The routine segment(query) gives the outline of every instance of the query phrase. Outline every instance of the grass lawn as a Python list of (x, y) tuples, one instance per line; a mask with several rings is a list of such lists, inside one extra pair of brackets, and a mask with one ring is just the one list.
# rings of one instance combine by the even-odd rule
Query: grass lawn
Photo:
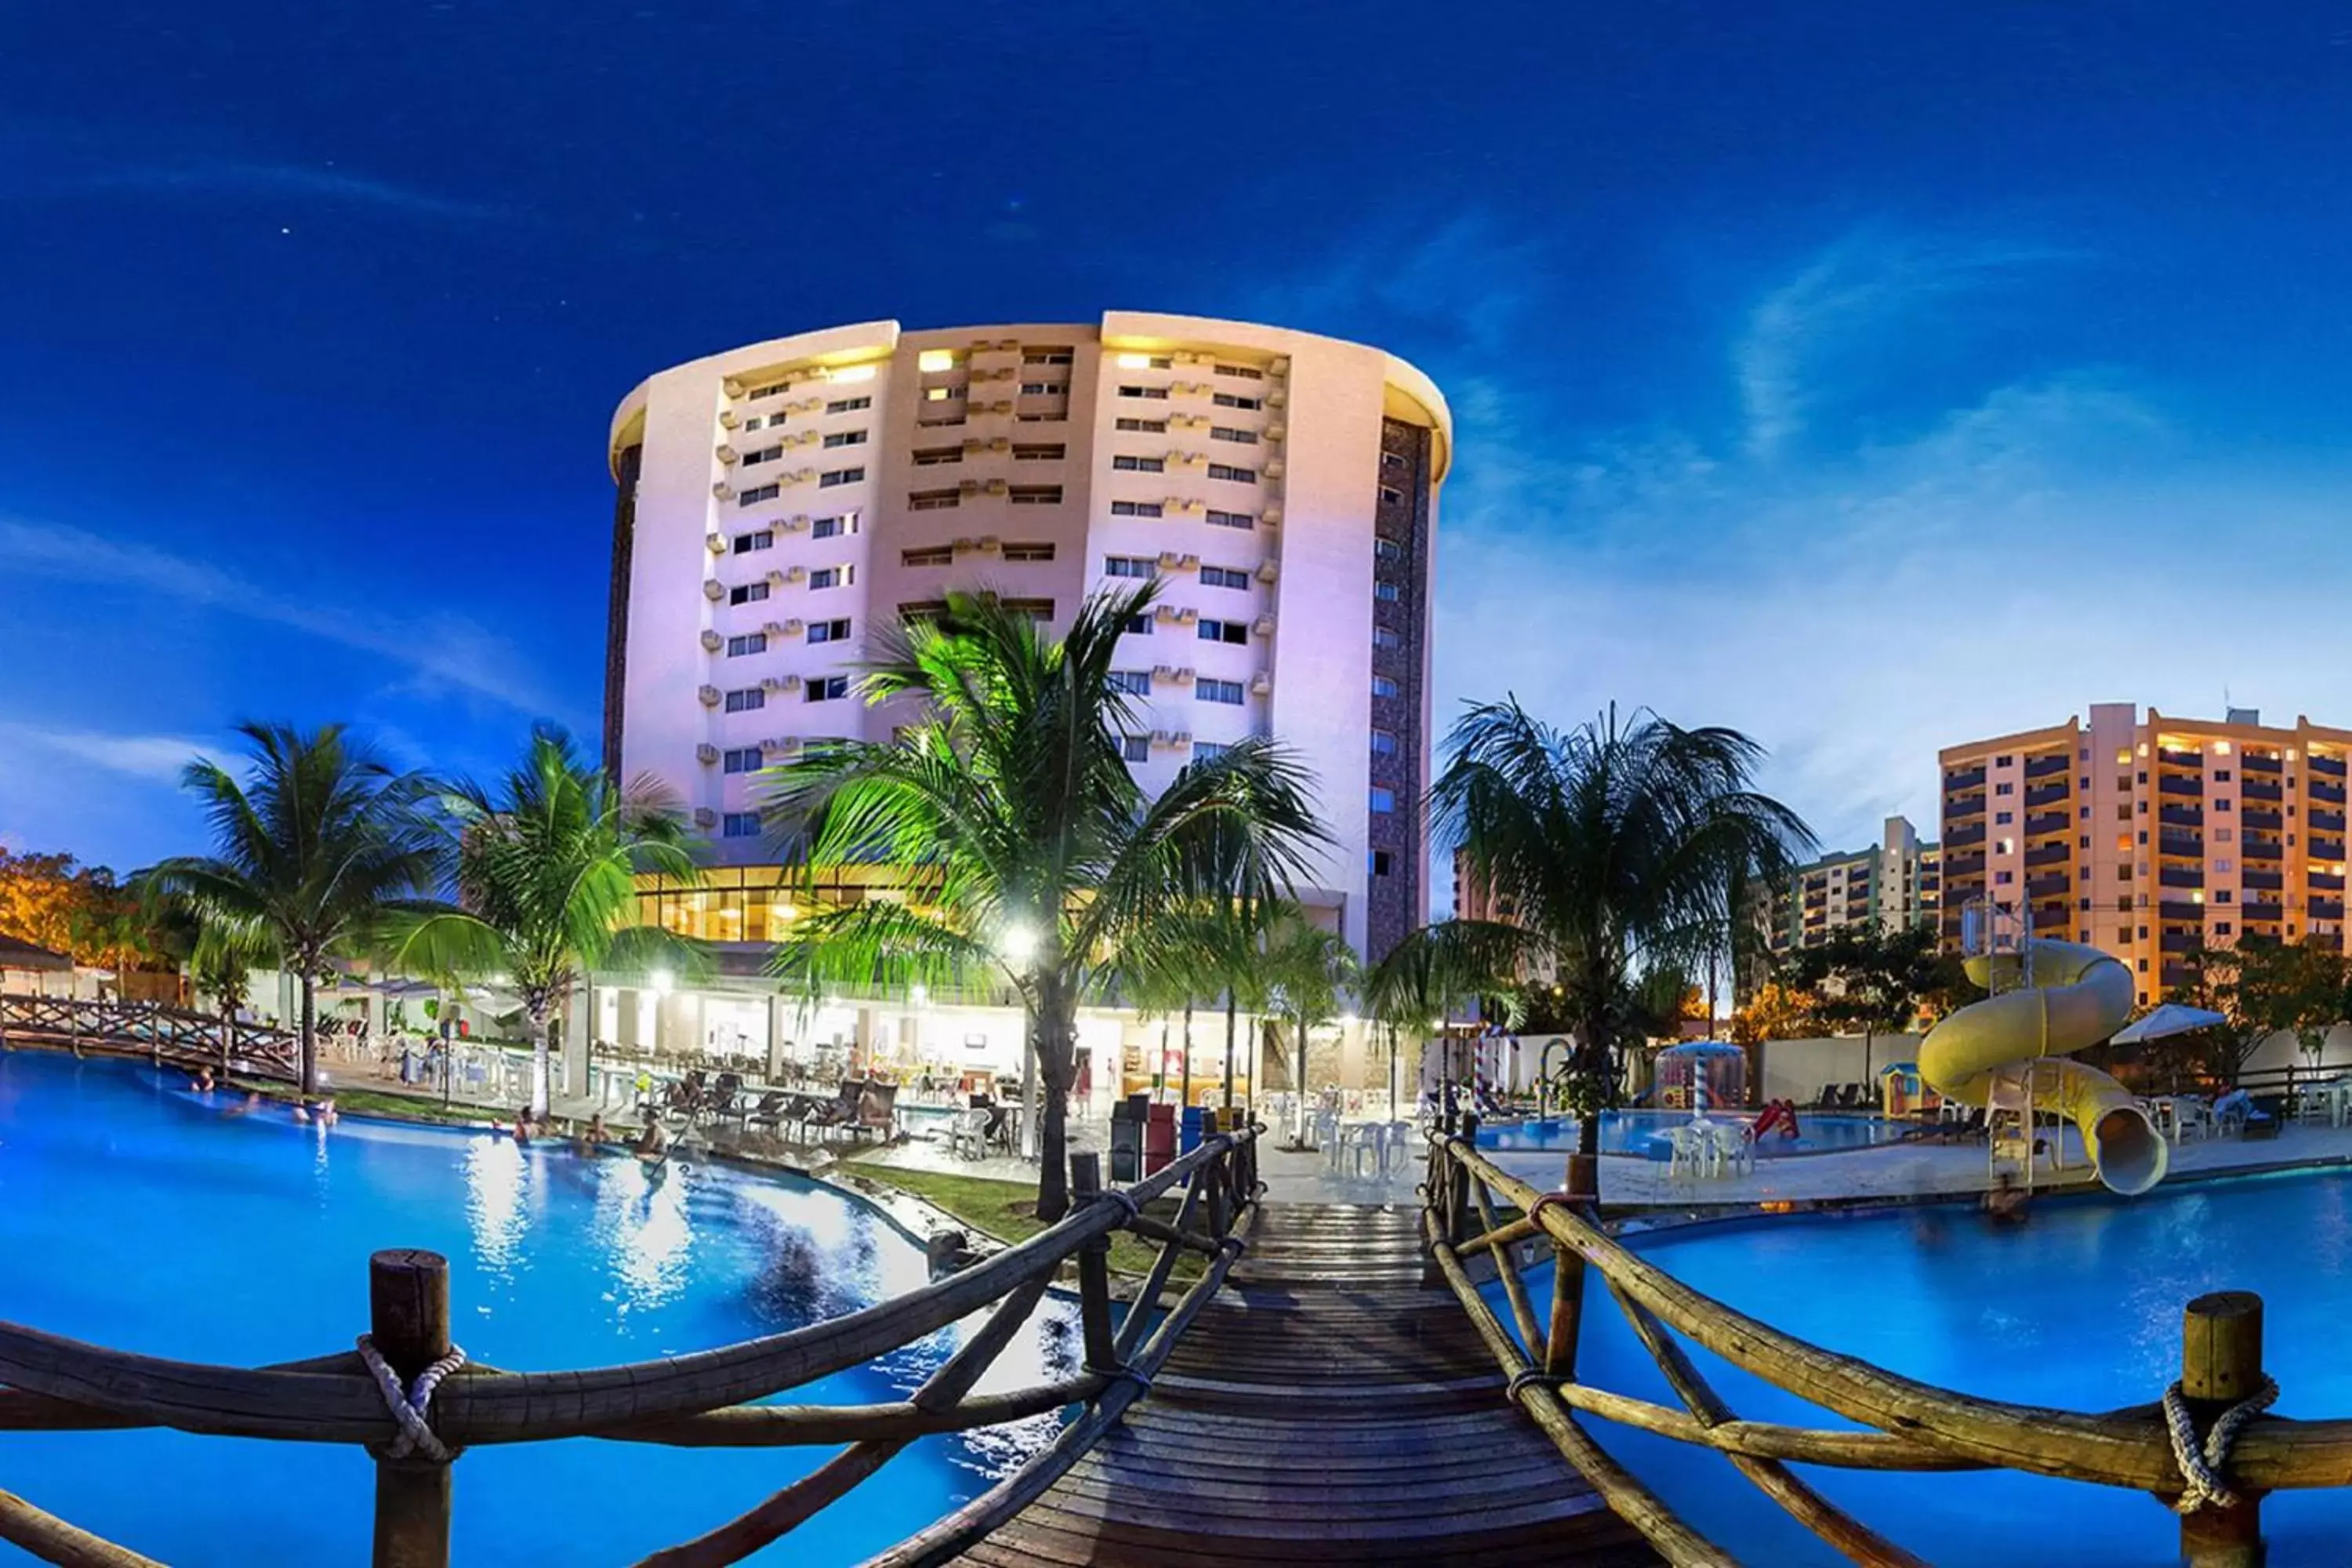
[[(866, 1160), (845, 1161), (846, 1169), (857, 1175), (909, 1193), (950, 1214), (969, 1226), (1009, 1243), (1022, 1241), (1045, 1228), (1034, 1213), (1035, 1192), (1033, 1184), (902, 1168)], [(1139, 1277), (1149, 1273), (1161, 1246), (1122, 1232), (1113, 1236), (1109, 1262), (1113, 1271)], [(1173, 1278), (1181, 1280), (1198, 1278), (1205, 1261), (1198, 1253), (1187, 1252), (1179, 1258)], [(1173, 1223), (1180, 1202), (1165, 1197), (1146, 1207), (1147, 1214), (1166, 1223)]]

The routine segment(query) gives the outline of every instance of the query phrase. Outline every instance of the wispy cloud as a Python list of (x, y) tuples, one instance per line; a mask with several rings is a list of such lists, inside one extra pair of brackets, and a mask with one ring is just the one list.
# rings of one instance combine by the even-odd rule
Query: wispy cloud
[(34, 724), (0, 721), (0, 738), (12, 745), (33, 747), (140, 781), (175, 784), (188, 762), (205, 752), (205, 743), (187, 737), (166, 734), (120, 734), (80, 730), (47, 728)]
[(36, 522), (0, 514), (0, 574), (19, 574), (151, 592), (173, 604), (199, 605), (289, 629), (383, 658), (404, 670), (410, 682), (487, 698), (533, 715), (549, 714), (554, 705), (509, 645), (471, 621), (453, 616), (406, 616), (377, 608), (316, 603), (283, 594), (207, 563), (153, 547), (124, 542), (67, 526)]
[(1448, 342), (1477, 353), (1501, 353), (1509, 344), (1517, 327), (1539, 302), (1549, 242), (1509, 225), (1485, 209), (1447, 212), (1420, 211), (1383, 220), (1349, 237), (1347, 243), (1307, 266), (1261, 277), (1244, 301), (1244, 315), (1313, 331), (1344, 333), (1367, 317), (1430, 327)]

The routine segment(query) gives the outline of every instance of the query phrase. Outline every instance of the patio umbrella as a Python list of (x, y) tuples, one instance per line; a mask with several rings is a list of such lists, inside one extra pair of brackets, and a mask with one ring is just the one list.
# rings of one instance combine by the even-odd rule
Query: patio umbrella
[(2224, 1014), (2174, 1003), (2166, 1003), (2155, 1007), (2147, 1015), (2113, 1036), (2113, 1042), (2118, 1044), (2136, 1044), (2223, 1024), (2227, 1021)]

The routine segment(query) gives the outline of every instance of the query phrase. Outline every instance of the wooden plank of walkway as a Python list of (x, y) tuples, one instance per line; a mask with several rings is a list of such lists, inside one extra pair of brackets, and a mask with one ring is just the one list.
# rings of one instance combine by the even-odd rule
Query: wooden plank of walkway
[(1458, 1303), (1444, 1288), (1423, 1289), (1419, 1214), (1404, 1209), (1300, 1204), (1267, 1205), (1225, 1291), (1179, 1342), (1148, 1396), (1051, 1490), (961, 1561), (992, 1568), (1093, 1564), (1264, 1568), (1276, 1563), (1653, 1564), (1658, 1559), (1503, 1395), (1503, 1379)]

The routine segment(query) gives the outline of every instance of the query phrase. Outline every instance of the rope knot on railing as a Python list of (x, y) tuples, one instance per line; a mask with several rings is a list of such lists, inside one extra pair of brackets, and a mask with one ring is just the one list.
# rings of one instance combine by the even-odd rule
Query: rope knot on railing
[(1109, 1187), (1102, 1190), (1099, 1194), (1100, 1198), (1112, 1204), (1122, 1211), (1124, 1217), (1121, 1225), (1130, 1224), (1141, 1215), (1141, 1208), (1131, 1194), (1122, 1188)]
[(374, 1347), (371, 1334), (359, 1335), (355, 1345), (400, 1429), (394, 1440), (380, 1451), (383, 1458), (401, 1459), (419, 1455), (436, 1463), (449, 1463), (457, 1455), (435, 1434), (426, 1418), (435, 1391), (444, 1379), (467, 1363), (464, 1350), (453, 1342), (447, 1353), (427, 1365), (404, 1391), (396, 1373)]
[(2200, 1447), (2181, 1383), (2174, 1382), (2164, 1394), (2162, 1406), (2175, 1459), (2182, 1479), (2183, 1489), (2173, 1508), (2185, 1516), (2210, 1505), (2225, 1509), (2238, 1506), (2239, 1500), (2221, 1476), (2238, 1431), (2274, 1403), (2280, 1392), (2275, 1380), (2266, 1376), (2259, 1389), (2221, 1414)]
[(1567, 1380), (1559, 1375), (1546, 1373), (1537, 1368), (1522, 1368), (1511, 1375), (1506, 1389), (1507, 1399), (1516, 1404), (1523, 1391), (1529, 1386), (1543, 1387), (1557, 1390)]

